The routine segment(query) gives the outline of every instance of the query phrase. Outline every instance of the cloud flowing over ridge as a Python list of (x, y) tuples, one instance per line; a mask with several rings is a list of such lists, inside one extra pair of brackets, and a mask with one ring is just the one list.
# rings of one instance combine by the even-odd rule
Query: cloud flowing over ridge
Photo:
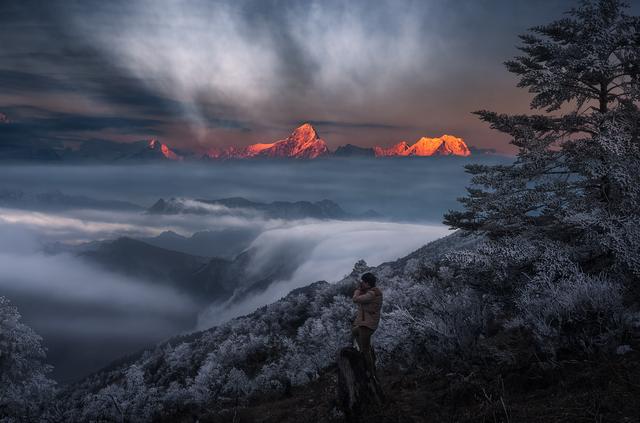
[[(193, 298), (182, 298), (158, 280), (141, 280), (94, 267), (72, 254), (45, 255), (42, 244), (49, 246), (46, 251), (81, 251), (77, 245), (60, 247), (56, 242), (75, 244), (95, 240), (114, 239), (120, 236), (148, 238), (169, 230), (187, 237), (198, 231), (228, 231), (230, 239), (223, 241), (225, 248), (252, 249), (249, 258), (238, 262), (249, 272), (266, 274), (270, 266), (288, 264), (277, 280), (262, 293), (236, 296), (235, 301), (212, 307), (200, 317), (200, 328), (252, 311), (287, 294), (290, 290), (320, 280), (335, 281), (350, 272), (354, 263), (362, 257), (371, 265), (395, 259), (448, 232), (439, 222), (443, 211), (455, 204), (455, 197), (461, 194), (468, 179), (461, 166), (467, 159), (428, 160), (332, 160), (304, 162), (246, 162), (175, 166), (5, 166), (0, 169), (0, 230), (3, 236), (0, 240), (0, 288), (19, 308), (28, 324), (44, 336), (57, 377), (72, 378), (104, 365), (117, 357), (195, 327), (199, 306), (192, 307)], [(161, 198), (175, 197), (212, 199), (238, 196), (261, 202), (331, 199), (353, 216), (373, 208), (390, 221), (351, 220), (347, 221), (270, 219), (254, 210), (230, 210), (217, 206), (205, 207), (210, 214), (184, 214), (166, 215), (148, 214), (143, 211)], [(101, 200), (98, 209), (79, 208), (63, 201), (75, 196)], [(103, 209), (114, 200), (138, 204), (141, 208)], [(58, 199), (53, 202), (37, 202), (38, 193), (63, 191), (57, 195), (42, 197)], [(21, 194), (34, 201), (10, 202)], [(191, 250), (188, 254), (207, 255), (203, 250)], [(135, 260), (135, 249), (129, 253)], [(249, 282), (261, 279), (248, 277)]]
[(363, 259), (373, 266), (402, 257), (429, 242), (448, 234), (448, 229), (441, 225), (421, 225), (358, 221), (354, 222), (315, 222), (265, 231), (250, 246), (258, 252), (250, 264), (252, 272), (259, 273), (262, 267), (281, 259), (282, 252), (291, 252), (286, 256), (293, 260), (294, 254), (303, 258), (291, 278), (274, 282), (263, 292), (243, 298), (239, 301), (233, 299), (223, 304), (215, 304), (201, 314), (198, 327), (204, 328), (219, 324), (231, 318), (249, 313), (284, 296), (293, 290), (320, 280), (334, 282), (339, 280), (350, 272), (356, 260)]

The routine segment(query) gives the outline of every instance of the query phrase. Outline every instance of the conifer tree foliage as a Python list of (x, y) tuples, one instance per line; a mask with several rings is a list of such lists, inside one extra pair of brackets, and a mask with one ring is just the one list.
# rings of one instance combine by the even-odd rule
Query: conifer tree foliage
[(640, 141), (638, 136), (640, 120), (640, 17), (627, 15), (628, 4), (621, 0), (587, 0), (566, 13), (566, 17), (542, 26), (537, 26), (521, 37), (521, 55), (505, 63), (508, 70), (519, 77), (519, 87), (526, 88), (533, 96), (530, 106), (538, 114), (526, 115), (507, 115), (484, 110), (475, 113), (494, 128), (509, 135), (518, 152), (516, 160), (510, 165), (467, 165), (467, 172), (472, 175), (472, 186), (461, 200), (465, 210), (446, 213), (444, 222), (452, 227), (485, 233), (494, 239), (524, 235), (532, 239), (551, 239), (573, 247), (589, 245), (589, 251), (579, 251), (584, 256), (605, 258), (639, 276), (640, 234), (638, 227), (640, 208)]
[(51, 366), (44, 363), (45, 351), (41, 344), (42, 338), (31, 329), (20, 321), (21, 317), (16, 307), (12, 306), (5, 297), (0, 296), (0, 422), (39, 422), (43, 414), (43, 407), (52, 399), (54, 392), (54, 382), (47, 377), (47, 373), (51, 371)]

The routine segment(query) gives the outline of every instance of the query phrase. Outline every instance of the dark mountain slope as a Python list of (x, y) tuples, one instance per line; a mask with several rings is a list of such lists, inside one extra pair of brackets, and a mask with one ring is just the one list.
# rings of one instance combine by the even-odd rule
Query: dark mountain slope
[(220, 302), (229, 300), (236, 301), (249, 294), (259, 292), (265, 289), (276, 280), (289, 278), (300, 263), (302, 253), (285, 251), (272, 257), (269, 262), (261, 265), (259, 272), (254, 272), (252, 261), (255, 251), (250, 249), (243, 252), (231, 260), (213, 257), (209, 258), (187, 254), (158, 247), (133, 239), (124, 237), (117, 240), (91, 244), (91, 249), (80, 252), (79, 256), (108, 270), (147, 281), (171, 286), (190, 296), (203, 306), (213, 302)]
[(93, 250), (80, 253), (80, 256), (91, 259), (109, 269), (144, 278), (166, 281), (174, 279), (172, 275), (178, 275), (180, 270), (191, 271), (199, 269), (207, 262), (206, 258), (163, 249), (127, 237), (123, 237), (115, 240), (101, 243)]
[[(332, 285), (321, 281), (290, 293), (285, 297), (252, 313), (207, 330), (174, 339), (112, 366), (67, 389), (59, 398), (67, 405), (64, 420), (127, 418), (138, 421), (243, 421), (252, 422), (299, 421), (303, 418), (315, 421), (344, 421), (335, 403), (336, 375), (334, 365), (337, 350), (349, 344), (349, 329), (355, 310), (350, 298), (357, 279), (364, 271), (375, 271), (385, 297), (381, 325), (374, 338), (380, 378), (391, 399), (384, 410), (373, 410), (365, 418), (372, 421), (525, 421), (555, 421), (563, 416), (574, 422), (596, 415), (601, 421), (634, 421), (638, 414), (630, 399), (638, 394), (638, 386), (628, 384), (640, 374), (636, 351), (640, 349), (640, 336), (624, 323), (607, 323), (607, 333), (585, 331), (598, 331), (581, 309), (606, 306), (608, 291), (600, 291), (603, 298), (583, 299), (573, 289), (599, 289), (575, 280), (569, 285), (557, 284), (551, 293), (566, 303), (557, 315), (566, 320), (571, 317), (582, 329), (567, 326), (550, 336), (538, 313), (546, 313), (552, 301), (526, 297), (507, 297), (526, 302), (521, 309), (497, 299), (516, 276), (528, 281), (518, 263), (525, 258), (542, 266), (547, 254), (553, 254), (553, 246), (520, 244), (518, 251), (504, 249), (488, 240), (455, 234), (426, 246), (401, 259), (372, 268), (360, 260), (350, 275)], [(601, 346), (584, 349), (585, 340), (598, 340)], [(611, 311), (600, 311), (601, 319)]]
[(146, 238), (139, 239), (146, 243), (162, 248), (182, 252), (187, 254), (211, 257), (217, 257), (231, 260), (248, 247), (251, 243), (260, 233), (260, 229), (248, 228), (228, 228), (217, 230), (210, 230), (197, 232), (188, 238), (171, 231), (166, 231), (156, 237)]

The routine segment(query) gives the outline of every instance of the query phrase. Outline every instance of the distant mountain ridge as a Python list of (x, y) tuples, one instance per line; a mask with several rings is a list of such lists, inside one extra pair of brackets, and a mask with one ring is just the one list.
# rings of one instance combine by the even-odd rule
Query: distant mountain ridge
[(373, 150), (376, 157), (403, 156), (447, 156), (452, 155), (466, 157), (471, 155), (471, 151), (463, 140), (460, 138), (445, 134), (440, 137), (432, 138), (422, 137), (411, 146), (407, 142), (403, 141), (389, 148), (374, 147)]
[[(295, 129), (287, 138), (272, 142), (258, 143), (242, 147), (233, 146), (209, 149), (204, 155), (186, 150), (175, 149), (155, 138), (131, 142), (121, 142), (99, 139), (83, 141), (72, 148), (58, 141), (23, 139), (15, 141), (9, 140), (0, 146), (0, 161), (75, 162), (163, 162), (235, 160), (252, 159), (289, 159), (308, 160), (332, 157), (398, 157), (459, 156), (466, 157), (471, 155), (472, 151), (461, 138), (449, 135), (443, 135), (437, 138), (422, 137), (412, 145), (402, 141), (390, 147), (362, 147), (347, 143), (332, 152), (311, 123), (304, 123)], [(10, 135), (14, 123), (4, 115), (0, 114), (0, 139), (6, 130)]]
[(289, 202), (285, 201), (276, 201), (269, 203), (256, 202), (240, 197), (228, 198), (211, 200), (197, 199), (171, 198), (167, 200), (161, 198), (147, 210), (147, 214), (217, 214), (221, 215), (230, 214), (258, 215), (263, 218), (282, 219), (323, 219), (348, 220), (362, 218), (382, 218), (374, 211), (370, 210), (362, 214), (352, 214), (347, 212), (334, 202), (326, 199), (314, 202), (306, 201)]
[(189, 237), (178, 234), (172, 231), (166, 231), (155, 237), (139, 238), (139, 240), (151, 245), (162, 248), (197, 256), (216, 257), (224, 259), (232, 259), (244, 250), (249, 247), (252, 241), (260, 234), (260, 230), (256, 228), (246, 227), (239, 227), (237, 228), (228, 228), (216, 230), (208, 230), (196, 232)]
[(89, 209), (112, 210), (121, 210), (138, 211), (144, 209), (140, 206), (126, 201), (94, 198), (81, 195), (69, 195), (58, 190), (36, 193), (32, 193), (17, 189), (7, 188), (0, 187), (0, 206), (14, 208), (40, 210), (80, 208)]
[(154, 138), (148, 141), (144, 140), (130, 143), (121, 143), (104, 140), (87, 141), (81, 144), (79, 148), (75, 150), (68, 149), (63, 151), (61, 155), (61, 159), (76, 160), (94, 160), (110, 162), (117, 161), (147, 161), (151, 160), (174, 161), (180, 161), (192, 155), (182, 151), (173, 150), (166, 145)]
[(413, 156), (460, 156), (465, 157), (470, 156), (471, 152), (463, 139), (450, 135), (445, 135), (435, 138), (422, 137), (412, 145), (403, 141), (389, 148), (377, 147), (367, 148), (349, 144), (337, 148), (334, 152), (330, 152), (325, 141), (320, 138), (311, 124), (305, 123), (299, 127), (286, 139), (270, 143), (252, 144), (244, 148), (229, 147), (223, 150), (213, 149), (208, 154), (209, 159), (240, 159), (262, 157), (267, 158), (288, 158), (311, 159), (328, 156), (347, 157), (357, 156), (366, 157)]
[(248, 294), (264, 291), (275, 281), (288, 279), (300, 264), (306, 251), (287, 251), (274, 255), (270, 261), (262, 265), (259, 273), (252, 272), (250, 267), (257, 250), (248, 248), (230, 259), (189, 254), (152, 245), (146, 242), (127, 237), (121, 237), (117, 239), (92, 243), (76, 250), (77, 256), (102, 267), (106, 270), (137, 278), (154, 284), (169, 286), (190, 297), (203, 308), (213, 302), (238, 301)]
[(375, 157), (375, 152), (374, 148), (367, 148), (358, 146), (351, 144), (346, 144), (346, 145), (338, 147), (335, 151), (333, 155), (337, 157)]

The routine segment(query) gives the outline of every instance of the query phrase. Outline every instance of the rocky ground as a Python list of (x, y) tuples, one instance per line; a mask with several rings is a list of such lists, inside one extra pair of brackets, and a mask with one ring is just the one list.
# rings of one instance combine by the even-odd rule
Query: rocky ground
[[(446, 369), (427, 363), (412, 369), (386, 369), (380, 372), (379, 377), (389, 401), (381, 408), (374, 409), (360, 420), (364, 422), (569, 422), (640, 422), (640, 407), (637, 400), (640, 396), (640, 353), (631, 350), (625, 354), (586, 360), (530, 361), (525, 365), (513, 365), (501, 366), (495, 363), (479, 363)], [(223, 422), (296, 422), (344, 422), (345, 418), (338, 408), (336, 400), (337, 370), (335, 366), (330, 368), (316, 381), (302, 387), (293, 388), (286, 395), (276, 398), (265, 396), (252, 398), (248, 403), (212, 405), (210, 409), (168, 416), (168, 421), (212, 423)]]

